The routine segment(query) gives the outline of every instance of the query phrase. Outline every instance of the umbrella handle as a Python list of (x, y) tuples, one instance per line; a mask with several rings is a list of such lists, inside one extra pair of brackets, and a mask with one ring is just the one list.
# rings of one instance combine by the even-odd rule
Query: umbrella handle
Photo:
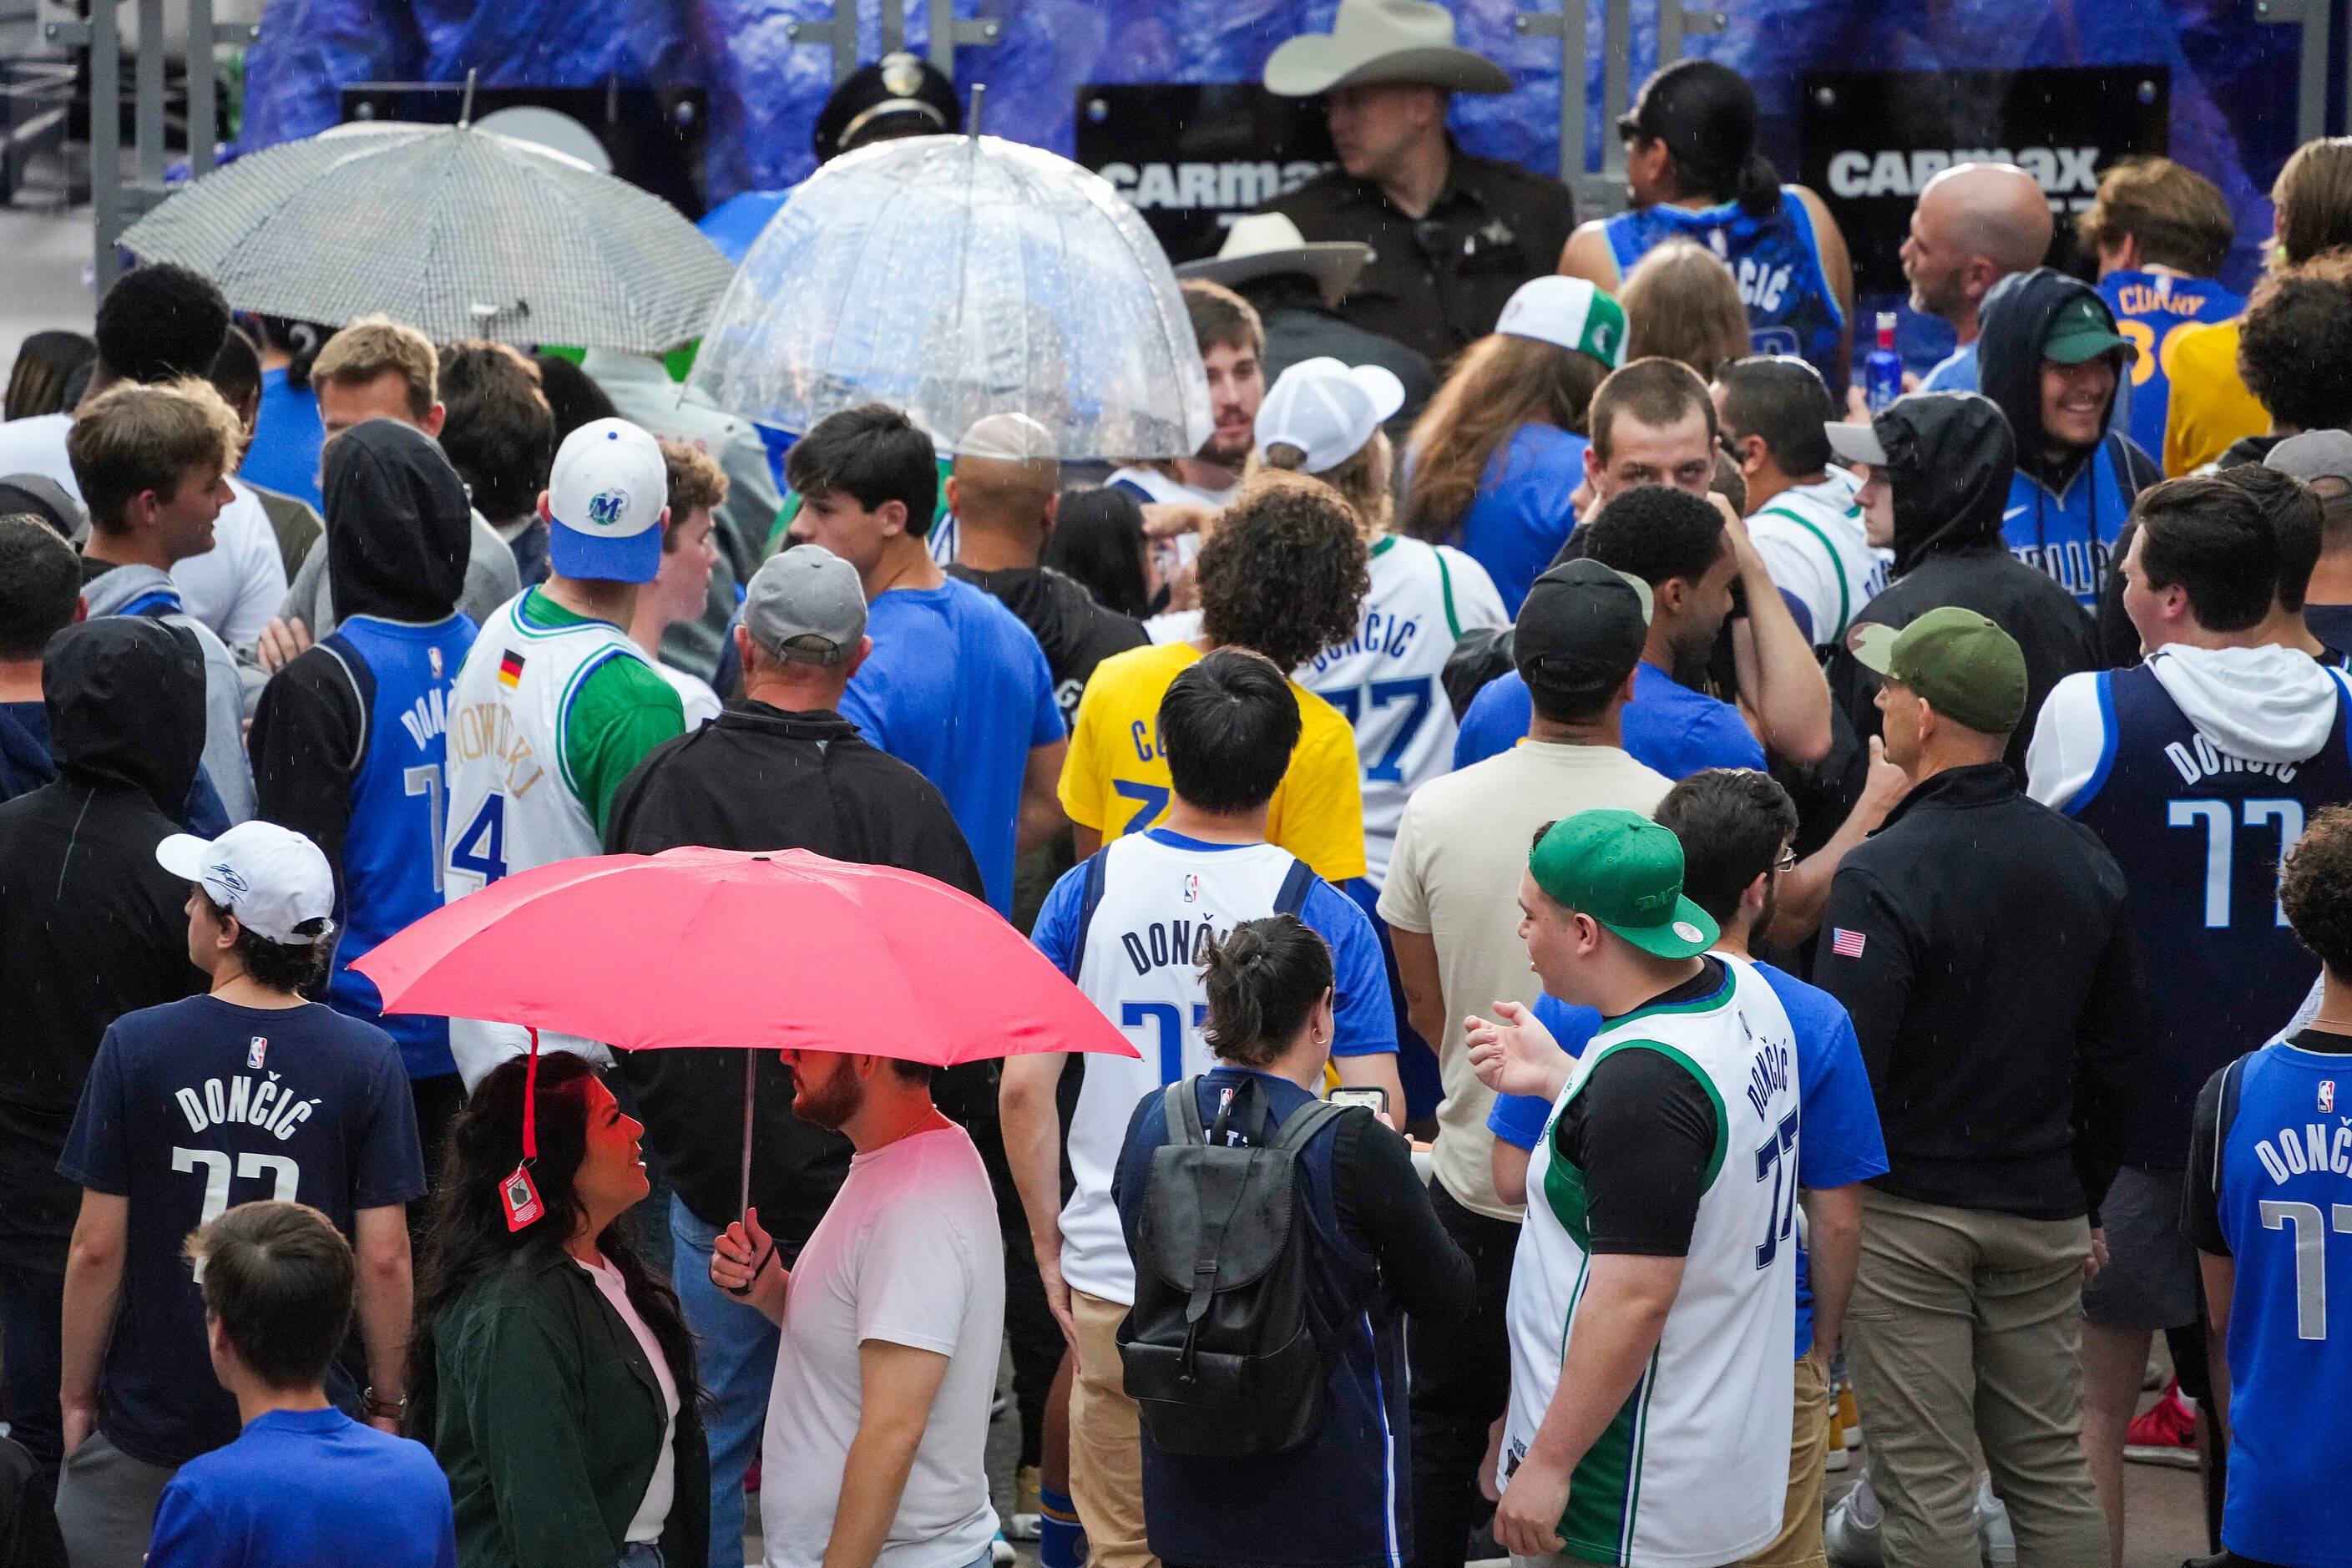
[(741, 1138), (739, 1215), (749, 1209), (756, 1086), (760, 1051), (756, 1047), (746, 1050)]
[(778, 1246), (772, 1237), (770, 1244), (751, 1270), (746, 1284), (742, 1288), (721, 1287), (727, 1293), (739, 1298), (748, 1297), (764, 1269), (776, 1255)]

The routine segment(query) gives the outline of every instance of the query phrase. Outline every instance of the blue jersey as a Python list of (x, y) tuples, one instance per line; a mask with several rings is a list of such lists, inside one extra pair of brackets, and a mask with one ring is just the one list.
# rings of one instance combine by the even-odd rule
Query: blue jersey
[(2249, 1040), (2265, 1037), (2307, 992), (2318, 965), (2292, 932), (2277, 899), (2278, 868), (2316, 810), (2352, 800), (2352, 757), (2347, 757), (2347, 695), (2339, 679), (2333, 727), (2318, 752), (2298, 763), (2252, 763), (2220, 751), (2178, 706), (2148, 663), (2095, 676), (2102, 738), (2096, 771), (2063, 808), (2097, 834), (2124, 873), (2145, 974), (2151, 1055), (2138, 1091), (2129, 1163), (2181, 1169), (2188, 1151), (2190, 1112), (2200, 1087)]
[(1778, 207), (1759, 217), (1732, 202), (1699, 210), (1661, 204), (1608, 217), (1603, 226), (1622, 280), (1645, 253), (1669, 239), (1685, 238), (1705, 247), (1725, 261), (1737, 280), (1748, 319), (1754, 353), (1802, 356), (1834, 387), (1844, 385), (1850, 371), (1839, 353), (1846, 318), (1826, 279), (1810, 213), (1793, 187), (1783, 187)]
[(2112, 433), (2102, 438), (2089, 461), (2080, 465), (2062, 492), (2054, 492), (2021, 468), (2014, 473), (2003, 516), (2003, 540), (2019, 561), (2047, 574), (2087, 609), (2094, 609), (2110, 567), (2110, 552), (2130, 511), (2135, 493), (2120, 436)]
[(2347, 1409), (2352, 1409), (2352, 1058), (2277, 1040), (2233, 1063), (2217, 1084), (2210, 1167), (2212, 1212), (2189, 1216), (2201, 1251), (2225, 1247), (2236, 1265), (2226, 1339), (2231, 1384), (2230, 1461), (2221, 1534), (2226, 1549), (2241, 1557), (2298, 1568), (2352, 1568), (2352, 1539), (2334, 1521), (2333, 1507), (2352, 1481), (2352, 1460), (2340, 1439)]
[(2162, 452), (2170, 390), (2167, 364), (2175, 334), (2185, 328), (2231, 319), (2244, 310), (2245, 299), (2214, 281), (2134, 270), (2117, 270), (2099, 279), (2098, 289), (2116, 317), (2117, 331), (2136, 344), (2139, 353), (2129, 373), (2129, 435), (2145, 451)]
[(446, 1018), (424, 1014), (383, 1015), (377, 985), (350, 965), (395, 931), (443, 904), (446, 753), (444, 731), (450, 687), (478, 634), (472, 619), (456, 613), (439, 623), (419, 626), (361, 616), (345, 618), (321, 644), (345, 665), (368, 712), (359, 763), (352, 776), (350, 818), (342, 850), (342, 907), (336, 911), (340, 935), (326, 1000), (338, 1011), (382, 1026), (397, 1043), (409, 1076), (422, 1078), (455, 1072)]

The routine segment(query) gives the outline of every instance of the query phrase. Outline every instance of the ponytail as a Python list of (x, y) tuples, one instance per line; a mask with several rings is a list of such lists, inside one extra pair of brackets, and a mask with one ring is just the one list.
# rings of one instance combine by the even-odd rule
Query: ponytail
[(1675, 188), (1684, 195), (1704, 195), (1717, 203), (1734, 201), (1748, 215), (1761, 216), (1779, 204), (1779, 174), (1756, 147), (1759, 110), (1753, 89), (1740, 74), (1714, 61), (1686, 58), (1664, 67), (1646, 82), (1624, 124), (1641, 137), (1664, 142), (1674, 159)]
[(1762, 217), (1776, 209), (1780, 200), (1780, 187), (1777, 169), (1761, 153), (1750, 149), (1741, 165), (1735, 196), (1740, 208), (1750, 216)]
[(264, 315), (258, 319), (269, 346), (290, 356), (286, 372), (288, 388), (297, 391), (309, 390), (312, 367), (331, 332), (331, 329), (306, 321)]
[(1294, 915), (1279, 914), (1240, 923), (1210, 948), (1202, 966), (1208, 1006), (1203, 1037), (1218, 1058), (1246, 1067), (1262, 1067), (1282, 1056), (1333, 982), (1332, 957), (1321, 936)]

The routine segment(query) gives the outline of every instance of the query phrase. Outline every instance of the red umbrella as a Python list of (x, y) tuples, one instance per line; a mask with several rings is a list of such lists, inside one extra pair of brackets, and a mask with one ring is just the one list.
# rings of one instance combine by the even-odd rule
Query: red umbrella
[(818, 1049), (893, 1057), (940, 1066), (1040, 1051), (1139, 1053), (1058, 969), (984, 902), (915, 872), (833, 860), (801, 849), (762, 855), (687, 847), (650, 857), (628, 855), (572, 859), (514, 874), (427, 915), (383, 942), (353, 965), (378, 984), (384, 1011), (471, 1017), (562, 1031), (629, 1049), (703, 1047)]
[[(760, 1049), (803, 1048), (885, 1056), (943, 1066), (1037, 1051), (1139, 1054), (1070, 981), (986, 903), (916, 872), (834, 860), (801, 849), (762, 854), (682, 847), (653, 857), (625, 855), (566, 860), (511, 875), (416, 921), (353, 963), (378, 985), (385, 1013), (430, 1013), (531, 1026), (534, 1068), (539, 1028), (555, 1029), (630, 1049), (699, 1047), (747, 1047), (743, 1178), (748, 1192), (752, 1079)], [(520, 1170), (509, 1220), (518, 1227), (536, 1217), (536, 1195)], [(530, 1090), (525, 1089), (524, 1164), (536, 1155)]]

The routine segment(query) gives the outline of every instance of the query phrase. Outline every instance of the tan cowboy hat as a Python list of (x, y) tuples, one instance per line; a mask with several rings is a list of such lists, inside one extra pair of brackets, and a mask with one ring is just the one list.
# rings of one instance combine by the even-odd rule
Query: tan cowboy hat
[(1278, 96), (1310, 97), (1340, 87), (1377, 83), (1421, 84), (1477, 94), (1502, 94), (1515, 86), (1508, 74), (1487, 58), (1456, 46), (1454, 16), (1441, 5), (1423, 0), (1340, 0), (1331, 33), (1299, 35), (1279, 45), (1268, 58), (1264, 74), (1265, 88)]
[(1234, 220), (1217, 256), (1181, 264), (1174, 269), (1181, 279), (1202, 279), (1233, 288), (1263, 278), (1289, 274), (1308, 275), (1317, 282), (1326, 307), (1335, 307), (1373, 256), (1372, 247), (1360, 241), (1307, 242), (1291, 217), (1277, 212), (1241, 216)]

